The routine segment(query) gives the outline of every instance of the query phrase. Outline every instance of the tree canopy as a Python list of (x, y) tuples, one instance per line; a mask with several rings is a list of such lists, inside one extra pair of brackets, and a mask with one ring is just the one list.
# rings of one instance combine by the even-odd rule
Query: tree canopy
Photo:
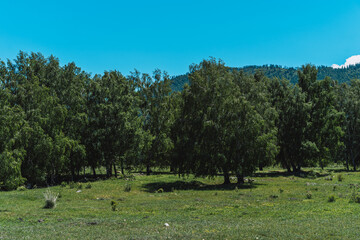
[[(189, 74), (182, 77), (183, 82), (189, 81), (181, 90), (165, 72), (156, 69), (152, 75), (135, 71), (128, 77), (117, 71), (109, 71), (93, 76), (83, 71), (72, 62), (61, 67), (58, 59), (53, 56), (46, 58), (39, 53), (27, 54), (21, 51), (14, 61), (0, 62), (0, 187), (4, 190), (16, 189), (20, 185), (49, 185), (58, 183), (64, 179), (78, 180), (90, 168), (96, 177), (98, 169), (104, 168), (108, 177), (136, 169), (151, 174), (151, 169), (167, 169), (175, 174), (211, 177), (222, 173), (225, 183), (230, 183), (230, 176), (236, 176), (240, 184), (258, 169), (278, 164), (289, 171), (298, 171), (307, 166), (318, 166), (323, 167), (332, 162), (340, 162), (356, 170), (360, 163), (359, 134), (360, 113), (359, 108), (360, 84), (358, 79), (344, 84), (329, 68), (306, 65), (299, 69), (283, 69), (283, 74), (269, 76), (268, 71), (277, 71), (280, 66), (271, 66), (250, 70), (229, 68), (221, 61), (212, 58), (190, 66)], [(358, 71), (357, 66), (337, 71)], [(291, 76), (294, 72), (297, 76), (296, 84)]]

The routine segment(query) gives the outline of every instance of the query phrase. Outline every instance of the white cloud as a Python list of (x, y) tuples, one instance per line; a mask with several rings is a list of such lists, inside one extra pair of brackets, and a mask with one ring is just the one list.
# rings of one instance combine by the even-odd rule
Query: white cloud
[(335, 69), (342, 68), (346, 68), (350, 66), (351, 65), (353, 65), (360, 64), (360, 55), (354, 55), (347, 59), (346, 60), (345, 64), (341, 65), (333, 64), (331, 67)]

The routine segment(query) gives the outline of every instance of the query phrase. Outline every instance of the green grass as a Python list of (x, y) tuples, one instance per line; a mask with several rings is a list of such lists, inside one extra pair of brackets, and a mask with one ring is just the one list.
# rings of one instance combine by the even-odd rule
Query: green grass
[[(136, 179), (132, 181), (120, 179), (92, 182), (91, 189), (83, 188), (77, 193), (78, 189), (58, 186), (50, 190), (61, 195), (55, 209), (43, 209), (45, 189), (5, 192), (0, 192), (0, 239), (358, 239), (360, 232), (358, 225), (358, 217), (360, 213), (360, 203), (349, 203), (352, 194), (359, 192), (359, 187), (351, 185), (360, 183), (360, 173), (348, 172), (331, 172), (332, 181), (324, 179), (330, 174), (326, 170), (318, 174), (304, 174), (300, 176), (287, 175), (275, 169), (257, 173), (252, 184), (223, 186), (221, 177), (213, 179), (193, 178), (181, 178), (171, 175), (135, 175)], [(131, 184), (131, 192), (123, 191), (126, 184)], [(112, 210), (111, 201), (117, 202), (116, 211)], [(330, 195), (335, 196), (335, 202), (327, 202)], [(342, 174), (342, 181), (338, 181), (337, 174)], [(311, 199), (307, 198), (307, 193), (311, 193)]]

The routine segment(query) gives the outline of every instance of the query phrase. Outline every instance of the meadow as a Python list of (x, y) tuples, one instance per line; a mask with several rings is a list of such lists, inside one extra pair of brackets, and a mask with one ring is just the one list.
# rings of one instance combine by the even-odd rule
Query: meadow
[(78, 184), (65, 184), (49, 188), (52, 192), (60, 194), (56, 208), (44, 209), (44, 193), (47, 188), (27, 189), (21, 188), (15, 191), (0, 192), (0, 239), (357, 239), (360, 234), (358, 226), (360, 211), (359, 199), (360, 173), (343, 171), (338, 168), (324, 170), (316, 169), (307, 169), (299, 175), (288, 174), (281, 169), (270, 169), (256, 173), (250, 182), (240, 185), (222, 185), (223, 178), (219, 176), (211, 179), (190, 176), (185, 178), (165, 173), (148, 176), (138, 173), (129, 177), (115, 178)]

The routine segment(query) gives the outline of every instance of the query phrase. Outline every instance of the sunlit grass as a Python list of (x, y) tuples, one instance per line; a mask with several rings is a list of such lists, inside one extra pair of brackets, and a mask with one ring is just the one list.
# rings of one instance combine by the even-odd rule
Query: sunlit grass
[[(299, 176), (289, 175), (277, 169), (270, 169), (257, 173), (252, 184), (223, 186), (221, 176), (214, 179), (195, 178), (191, 177), (183, 179), (173, 175), (160, 175), (148, 176), (135, 174), (135, 180), (115, 179), (93, 182), (90, 188), (82, 188), (80, 192), (75, 188), (55, 186), (50, 191), (61, 194), (55, 209), (44, 209), (44, 189), (36, 189), (24, 191), (0, 192), (0, 239), (202, 239), (357, 239), (360, 234), (358, 227), (358, 217), (360, 213), (360, 203), (349, 203), (355, 190), (358, 194), (360, 183), (360, 173), (348, 172), (339, 172), (339, 168), (323, 169), (305, 169), (313, 173)], [(327, 202), (330, 195), (335, 197), (335, 202)], [(127, 192), (123, 189), (131, 183), (131, 191)], [(117, 203), (115, 211), (111, 206), (112, 201)], [(330, 175), (334, 176), (332, 181), (324, 179)], [(341, 182), (336, 176), (341, 173)], [(311, 192), (311, 198), (306, 197)]]

